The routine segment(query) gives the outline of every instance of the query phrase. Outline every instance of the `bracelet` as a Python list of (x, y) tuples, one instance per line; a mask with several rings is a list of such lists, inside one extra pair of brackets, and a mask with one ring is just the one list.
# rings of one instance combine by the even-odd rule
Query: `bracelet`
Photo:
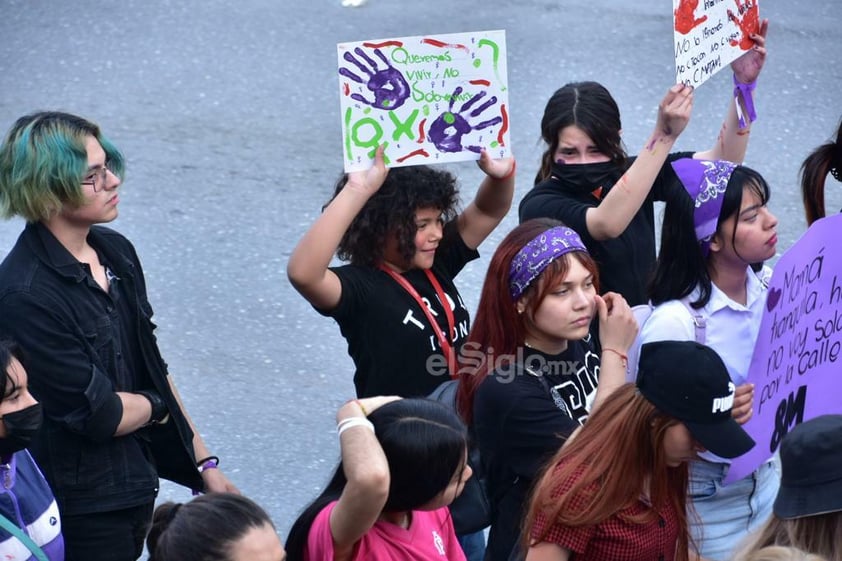
[(216, 461), (212, 460), (208, 460), (198, 467), (199, 472), (202, 473), (207, 470), (212, 469), (218, 469), (218, 464)]
[(163, 424), (168, 420), (169, 412), (165, 403), (159, 394), (153, 390), (140, 390), (135, 393), (144, 397), (149, 401), (151, 408), (150, 419), (148, 424)]
[(498, 180), (502, 181), (507, 180), (513, 177), (515, 174), (517, 167), (517, 161), (513, 159), (513, 164), (511, 169), (509, 173), (503, 177), (502, 177)]
[(750, 122), (754, 122), (757, 117), (756, 111), (754, 105), (752, 93), (756, 86), (756, 80), (747, 84), (740, 82), (734, 73), (733, 77), (735, 102), (740, 128), (746, 128), (747, 124), (739, 103), (739, 97), (742, 96)]
[(211, 455), (196, 462), (197, 467), (202, 468), (203, 465), (207, 463), (213, 463), (214, 468), (218, 467), (220, 461), (219, 457)]
[(352, 417), (341, 420), (341, 422), (337, 424), (337, 433), (339, 437), (348, 429), (356, 427), (366, 427), (374, 433), (374, 425), (367, 419), (363, 417)]
[(628, 367), (628, 359), (627, 355), (616, 350), (611, 348), (603, 347), (602, 349), (603, 353), (606, 352), (610, 352), (615, 354), (621, 358), (623, 367)]
[(364, 416), (368, 417), (368, 413), (367, 411), (359, 399), (352, 400), (356, 403), (362, 412)]

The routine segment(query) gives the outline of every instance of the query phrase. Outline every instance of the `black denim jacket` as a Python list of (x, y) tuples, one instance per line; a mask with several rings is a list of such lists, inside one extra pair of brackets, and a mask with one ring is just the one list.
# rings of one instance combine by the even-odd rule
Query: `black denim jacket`
[[(132, 244), (117, 232), (97, 225), (91, 229), (87, 241), (102, 255), (125, 288), (128, 303), (137, 319), (136, 340), (122, 343), (133, 346), (140, 363), (135, 365), (141, 372), (119, 377), (117, 368), (121, 353), (132, 351), (117, 346), (114, 324), (117, 319), (112, 299), (95, 284), (86, 264), (79, 263), (41, 223), (29, 223), (0, 267), (0, 335), (15, 339), (26, 353), (30, 390), (44, 407), (44, 424), (30, 449), (52, 487), (64, 515), (111, 511), (151, 502), (158, 490), (158, 475), (195, 489), (204, 487), (196, 466), (192, 443), (193, 434), (169, 386), (166, 365), (158, 350), (141, 265)], [(113, 437), (122, 415), (122, 404), (115, 392), (143, 389), (144, 381), (161, 394), (172, 416), (165, 425), (144, 428), (129, 435)]]

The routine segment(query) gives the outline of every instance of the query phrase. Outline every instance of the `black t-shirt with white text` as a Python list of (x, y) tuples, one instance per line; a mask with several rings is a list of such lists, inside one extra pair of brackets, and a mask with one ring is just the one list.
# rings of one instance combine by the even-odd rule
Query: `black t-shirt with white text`
[[(488, 549), (491, 561), (506, 560), (518, 538), (529, 492), (535, 476), (575, 429), (584, 423), (589, 414), (596, 392), (601, 361), (593, 344), (593, 337), (589, 334), (584, 340), (568, 342), (568, 348), (559, 355), (548, 355), (530, 348), (519, 349), (516, 363), (496, 369), (480, 385), (474, 398), (473, 425), (486, 477), (487, 488), (492, 507), (492, 525), (489, 537)], [(542, 374), (546, 384), (538, 377)]]
[[(450, 377), (438, 338), (430, 325), (426, 315), (414, 298), (386, 273), (375, 267), (347, 265), (330, 269), (341, 279), (342, 295), (336, 308), (324, 314), (335, 318), (348, 344), (348, 352), (356, 366), (354, 380), (357, 396), (398, 395), (405, 397), (425, 396)], [(455, 220), (445, 225), (443, 237), (437, 249), (432, 271), (444, 291), (453, 312), (455, 324), (449, 339), (456, 353), (466, 339), (470, 326), (469, 312), (452, 280), (468, 262), (479, 257), (478, 252), (467, 247), (460, 237)], [(434, 288), (422, 269), (412, 269), (401, 274), (418, 292), (442, 330), (447, 331), (447, 316)]]

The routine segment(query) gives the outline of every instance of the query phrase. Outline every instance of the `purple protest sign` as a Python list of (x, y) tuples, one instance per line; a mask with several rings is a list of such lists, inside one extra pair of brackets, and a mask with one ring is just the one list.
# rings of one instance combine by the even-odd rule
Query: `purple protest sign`
[(766, 306), (748, 374), (747, 381), (755, 384), (753, 418), (743, 426), (757, 444), (750, 452), (734, 460), (725, 480), (726, 484), (738, 480), (749, 474), (776, 452), (784, 435), (797, 424), (823, 414), (842, 412), (839, 394), (842, 384), (839, 375), (842, 364), (842, 261), (832, 249), (842, 233), (842, 213), (817, 221), (806, 232), (777, 262), (769, 286)]

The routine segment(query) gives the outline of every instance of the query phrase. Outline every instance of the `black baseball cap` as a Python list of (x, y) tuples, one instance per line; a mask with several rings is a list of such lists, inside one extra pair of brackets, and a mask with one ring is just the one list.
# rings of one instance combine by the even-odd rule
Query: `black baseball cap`
[(828, 513), (842, 510), (842, 419), (842, 415), (823, 415), (797, 425), (782, 440), (780, 450), (782, 469), (781, 483), (773, 508), (775, 515), (782, 519), (791, 519)]
[(639, 390), (658, 410), (683, 422), (695, 439), (711, 452), (723, 458), (735, 458), (749, 451), (756, 443), (731, 416), (736, 387), (731, 380), (727, 369), (718, 354), (711, 348), (692, 341), (659, 341), (645, 344), (641, 348), (637, 384)]

